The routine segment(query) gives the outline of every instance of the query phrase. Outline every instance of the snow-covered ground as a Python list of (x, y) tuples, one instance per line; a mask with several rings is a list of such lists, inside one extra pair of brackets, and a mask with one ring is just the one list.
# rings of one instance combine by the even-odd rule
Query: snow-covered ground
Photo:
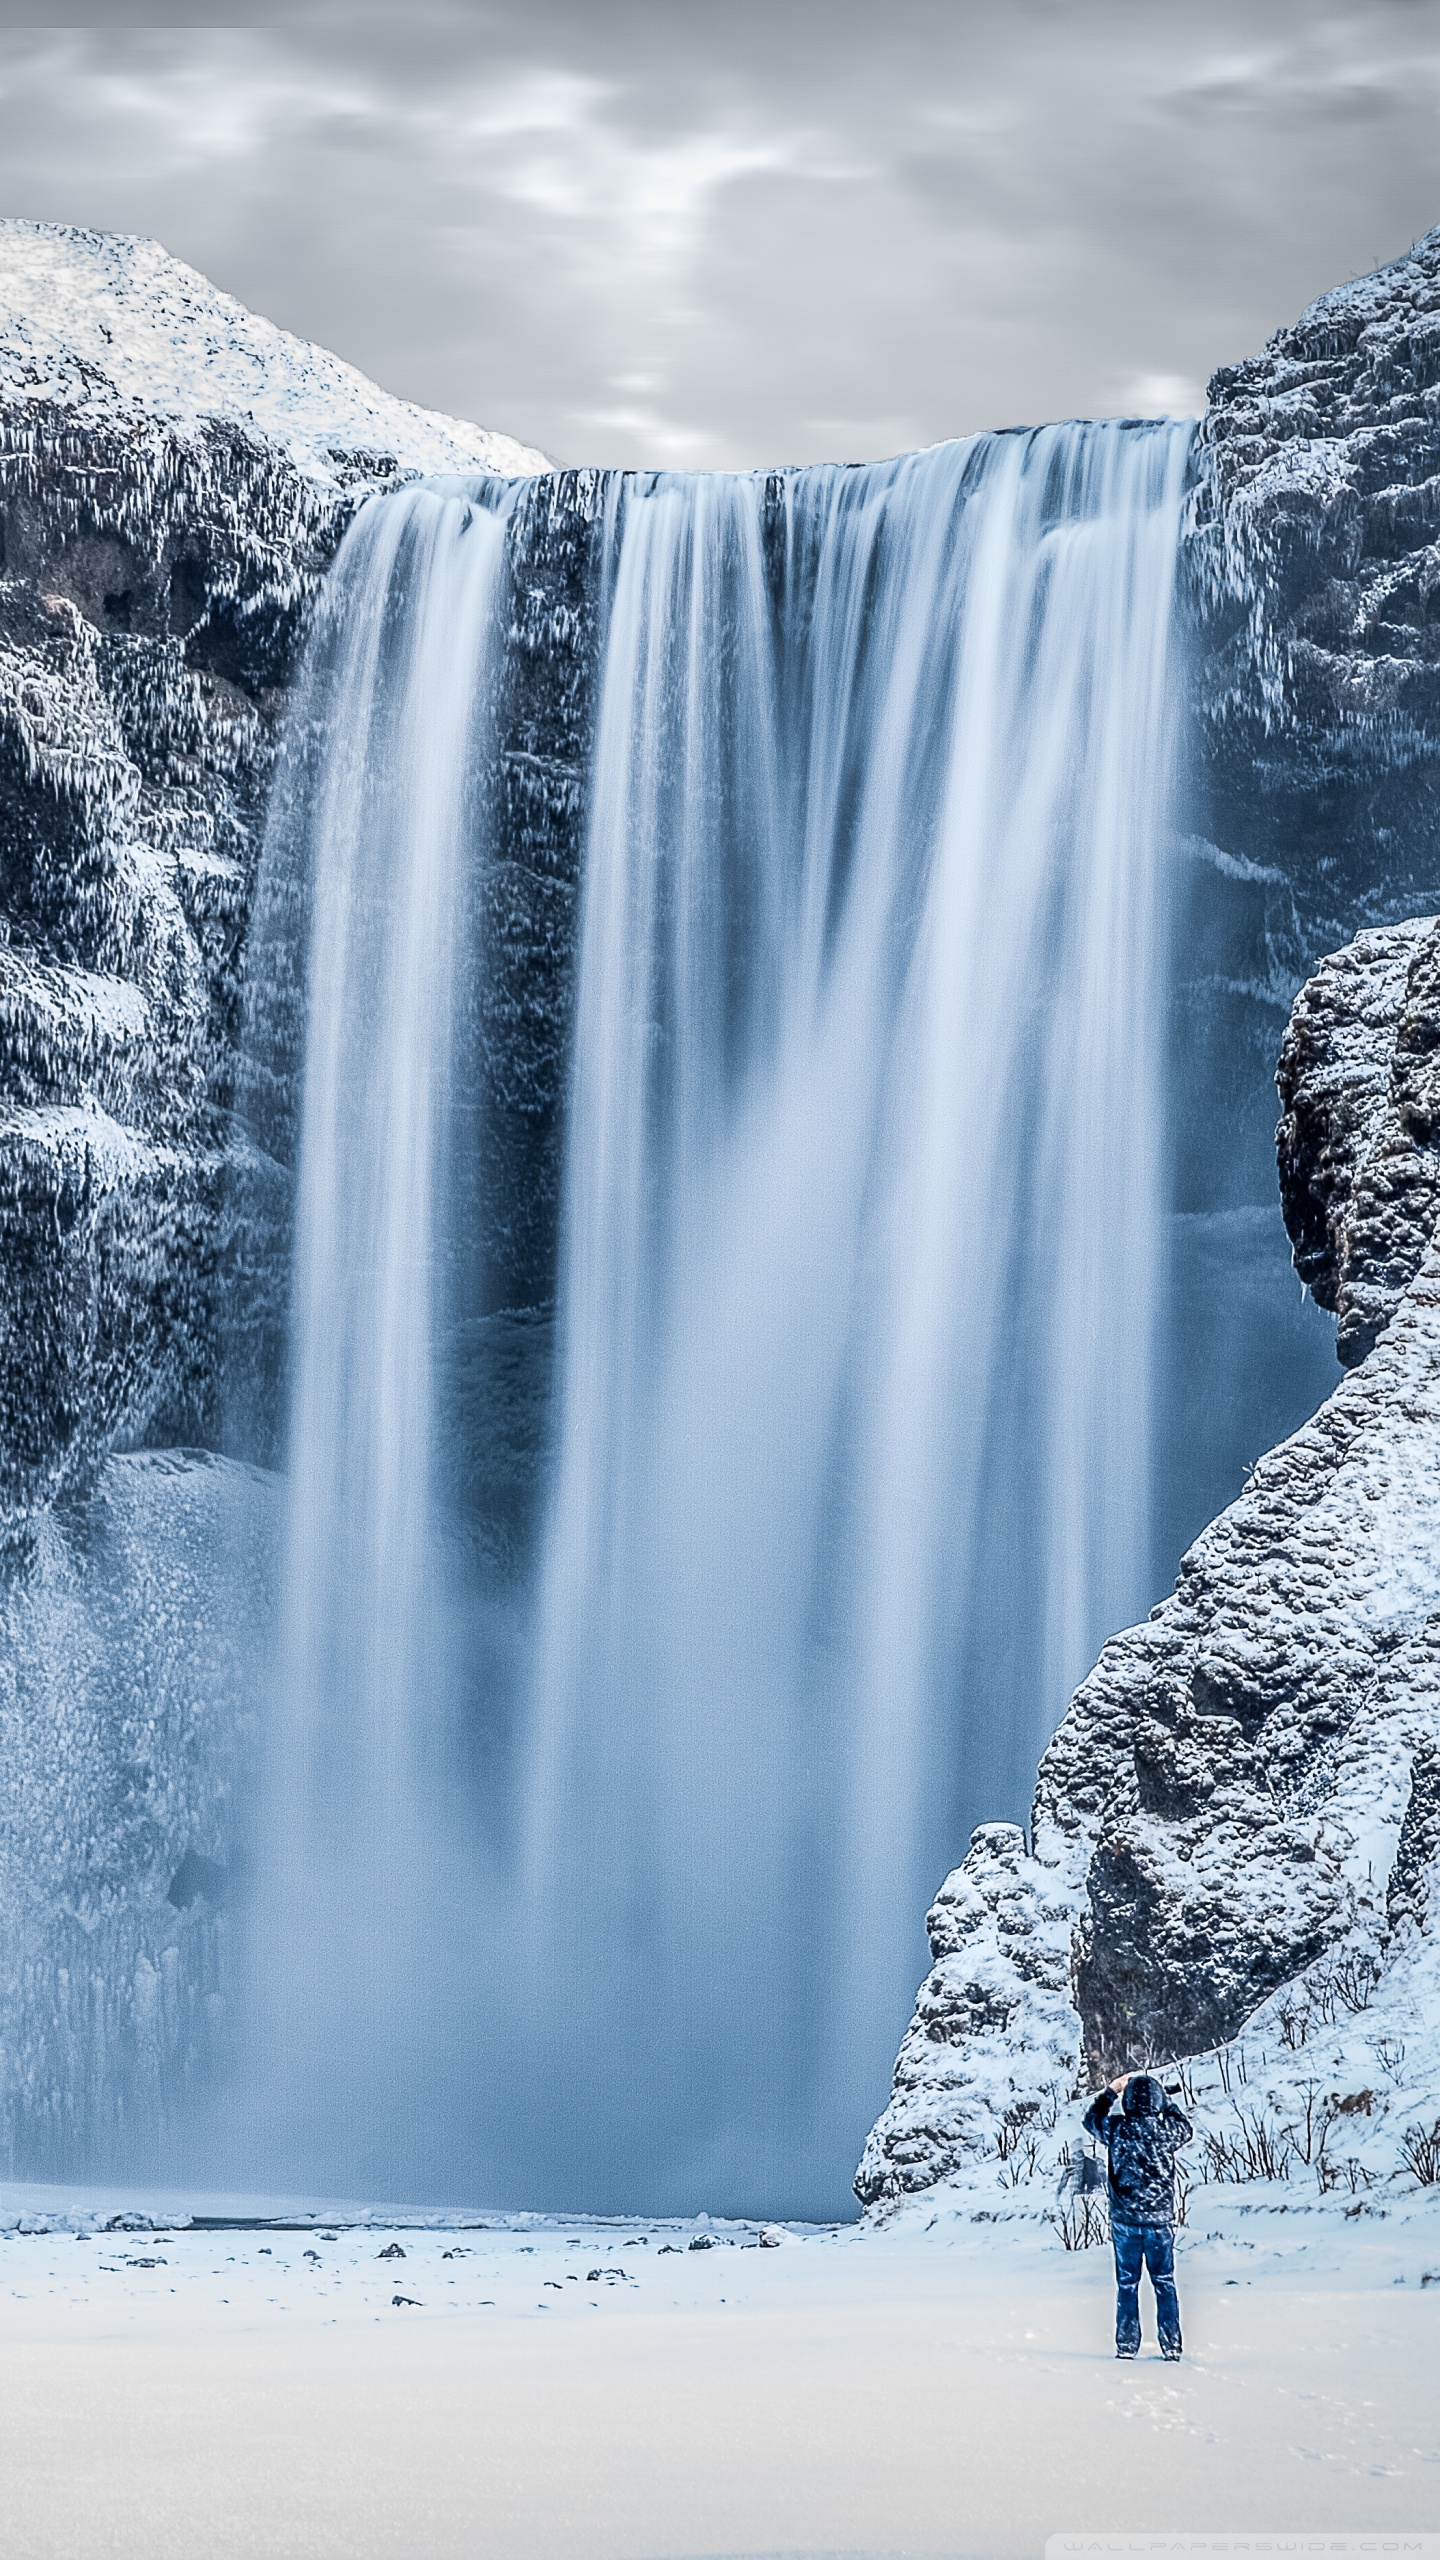
[(1440, 2211), (1433, 2192), (1392, 2197), (1349, 2220), (1350, 2196), (1207, 2189), (1194, 2195), (1179, 2268), (1188, 2358), (1171, 2368), (1147, 2345), (1135, 2366), (1112, 2361), (1109, 2251), (1067, 2252), (1046, 2227), (910, 2207), (888, 2228), (783, 2233), (740, 2224), (586, 2223), (517, 2216), (316, 2220), (302, 2228), (111, 2228), (119, 2198), (0, 2189), (0, 2455), (6, 2560), (147, 2560), (169, 2549), (280, 2560), (709, 2560), (742, 2554), (1038, 2560), (1049, 2535), (1088, 2528), (1414, 2532), (1440, 2523)]

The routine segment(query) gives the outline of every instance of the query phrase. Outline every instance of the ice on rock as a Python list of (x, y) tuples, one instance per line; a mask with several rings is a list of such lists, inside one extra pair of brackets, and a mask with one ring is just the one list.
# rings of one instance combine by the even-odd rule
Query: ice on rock
[(173, 2133), (189, 2094), (203, 2084), (229, 1987), (225, 1920), (217, 1892), (173, 1892), (184, 1865), (215, 1878), (234, 1841), (233, 1803), (254, 1735), (244, 1668), (263, 1635), (262, 1600), (277, 1515), (272, 1483), (261, 1472), (196, 1452), (147, 1452), (111, 1458), (83, 1511), (43, 1521), (27, 1569), (0, 1592), (0, 1899), (6, 1923), (0, 1982), (0, 2176), (70, 2176), (108, 2164), (155, 2174), (155, 2144)]
[(371, 493), (432, 472), (539, 473), (545, 457), (505, 436), (402, 403), (329, 354), (254, 316), (151, 241), (9, 219), (0, 226), (0, 1026), (7, 1072), (0, 1130), (0, 1227), (11, 1271), (11, 1324), (0, 1353), (0, 1550), (30, 1551), (53, 1499), (83, 1487), (118, 1436), (214, 1441), (216, 1291), (226, 1174), (242, 1145), (231, 1121), (241, 1000), (239, 971), (278, 730), (309, 605), (356, 505)]
[(977, 2169), (1012, 2158), (1033, 2176), (1043, 2145), (1048, 2166), (1061, 2114), (1076, 2087), (1081, 2036), (1070, 1984), (1075, 1907), (1074, 1880), (1067, 1867), (1028, 1856), (1023, 1831), (1009, 1824), (978, 1827), (965, 1861), (946, 1878), (926, 1919), (934, 1966), (920, 1990), (914, 2019), (902, 2042), (890, 2104), (869, 2138), (855, 2184), (862, 2203), (874, 2206)]

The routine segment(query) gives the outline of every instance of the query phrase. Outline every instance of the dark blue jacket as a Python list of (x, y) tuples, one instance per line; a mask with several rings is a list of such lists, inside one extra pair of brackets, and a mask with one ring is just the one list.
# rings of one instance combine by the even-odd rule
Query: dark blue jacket
[(1175, 2205), (1175, 2154), (1194, 2137), (1191, 2123), (1152, 2076), (1140, 2074), (1127, 2081), (1121, 2101), (1108, 2088), (1097, 2095), (1085, 2114), (1084, 2128), (1107, 2147), (1108, 2156), (1111, 2223), (1158, 2229), (1173, 2228)]

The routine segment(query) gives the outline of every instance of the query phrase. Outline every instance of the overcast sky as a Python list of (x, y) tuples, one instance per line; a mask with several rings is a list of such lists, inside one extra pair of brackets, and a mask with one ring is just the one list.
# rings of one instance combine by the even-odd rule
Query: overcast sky
[(562, 459), (709, 465), (873, 456), (979, 427), (1060, 415), (1197, 409), (1209, 370), (1249, 352), (1322, 289), (1398, 253), (1440, 218), (1440, 0), (962, 0), (534, 0), (466, 9), (392, 0), (384, 15), (312, 6), (265, 27), (15, 27), (0, 9), (0, 210), (152, 235), (261, 312), (336, 349), (395, 392), (512, 432)]

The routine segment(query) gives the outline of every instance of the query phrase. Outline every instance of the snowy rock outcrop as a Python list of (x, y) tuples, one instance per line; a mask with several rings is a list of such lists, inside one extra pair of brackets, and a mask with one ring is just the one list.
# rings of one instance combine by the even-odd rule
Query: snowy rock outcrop
[(1434, 850), (1440, 813), (1440, 307), (1440, 229), (1400, 258), (1323, 296), (1252, 358), (1215, 373), (1199, 430), (1191, 575), (1208, 598), (1198, 682), (1206, 715), (1201, 828), (1227, 855), (1272, 878), (1265, 932), (1274, 964), (1298, 977), (1360, 927), (1433, 908), (1440, 899)]
[(335, 358), (254, 317), (150, 242), (18, 221), (0, 222), (0, 1222), (5, 1278), (0, 1354), (0, 1544), (31, 1546), (45, 1509), (119, 1439), (210, 1437), (219, 1192), (227, 1164), (243, 942), (277, 730), (310, 599), (359, 498), (421, 472), (538, 472), (544, 458), (511, 441), (393, 400)]
[(1028, 1856), (1017, 1833), (983, 1833), (931, 1913), (935, 1962), (900, 2056), (892, 2100), (869, 2142), (856, 2189), (872, 2205), (1005, 2156), (1006, 2126), (1052, 2114), (1074, 2092), (1078, 2057), (1091, 2081), (1136, 2063), (1198, 2056), (1228, 2043), (1272, 1995), (1337, 1961), (1383, 1969), (1401, 1930), (1429, 1927), (1429, 1870), (1440, 1819), (1440, 1263), (1427, 1087), (1440, 926), (1431, 921), (1363, 935), (1301, 993), (1285, 1052), (1287, 1203), (1295, 1203), (1296, 1243), (1336, 1302), (1369, 1328), (1373, 1346), (1312, 1420), (1257, 1465), (1242, 1495), (1185, 1555), (1174, 1597), (1106, 1646), (1043, 1758)]
[(1412, 744), (1432, 760), (1440, 730), (1440, 635), (1432, 609), (1440, 577), (1440, 228), (1399, 259), (1325, 294), (1251, 359), (1219, 370), (1210, 383), (1200, 442), (1208, 463), (1215, 532), (1251, 615), (1235, 659), (1236, 709), (1258, 684), (1277, 727), (1336, 737), (1358, 723), (1401, 723)]
[(1337, 1351), (1343, 1366), (1353, 1366), (1370, 1352), (1417, 1271), (1440, 1214), (1440, 940), (1432, 918), (1365, 934), (1322, 964), (1297, 1000), (1281, 1051), (1277, 1080), (1283, 1111), (1277, 1142), (1282, 1199), (1297, 1270), (1320, 1304), (1337, 1316)]
[(864, 2204), (931, 2187), (974, 2160), (1018, 2158), (1027, 2167), (1038, 2134), (1053, 2132), (1080, 2070), (1080, 2028), (1072, 1997), (1072, 1949), (1076, 1905), (1073, 1879), (1063, 1864), (1030, 1858), (1022, 1830), (1012, 1824), (977, 1827), (966, 1860), (946, 1878), (927, 1917), (932, 1964), (898, 2055), (891, 2103), (870, 2136), (854, 2183)]

